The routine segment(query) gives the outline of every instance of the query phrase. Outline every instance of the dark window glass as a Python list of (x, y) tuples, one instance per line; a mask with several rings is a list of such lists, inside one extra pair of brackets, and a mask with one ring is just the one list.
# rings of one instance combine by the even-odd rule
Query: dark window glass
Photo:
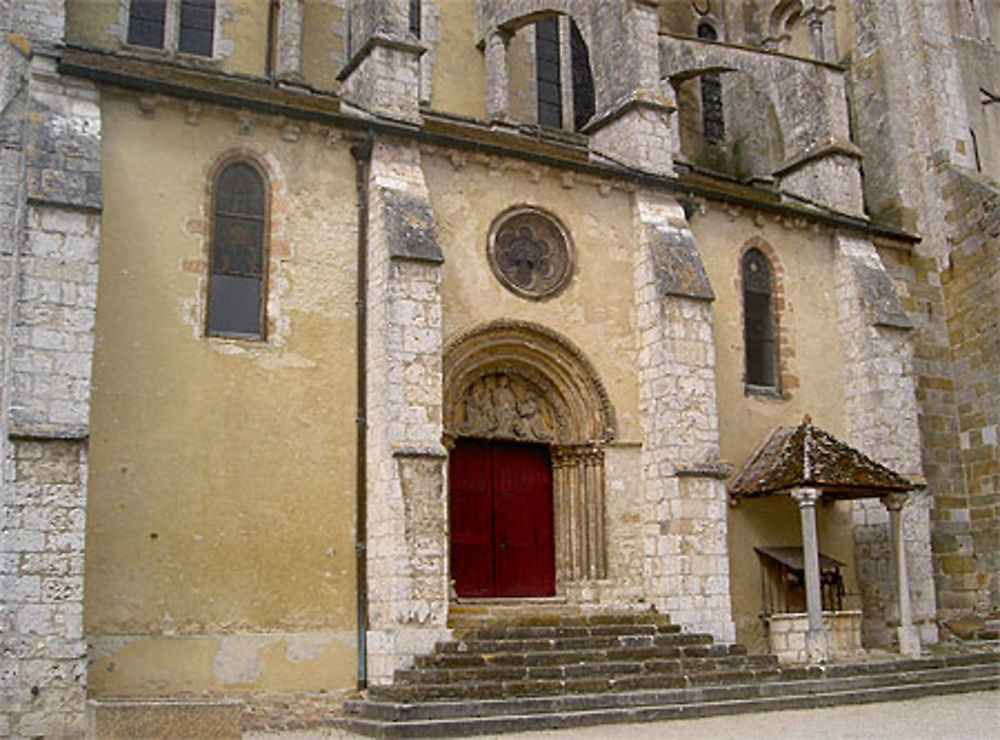
[(180, 52), (210, 57), (213, 50), (215, 0), (181, 0), (180, 19), (180, 30), (178, 48)]
[[(723, 107), (721, 78), (715, 74), (706, 74), (701, 77), (702, 115), (703, 119), (703, 132), (706, 139), (710, 141), (722, 141), (725, 136), (725, 128)], [(707, 23), (701, 23), (697, 29), (697, 37), (709, 40), (717, 40), (717, 33), (714, 27)]]
[(590, 65), (588, 48), (575, 22), (571, 22), (571, 56), (573, 91), (574, 130), (581, 130), (595, 113), (595, 90)]
[(742, 269), (744, 301), (744, 336), (746, 352), (746, 382), (750, 385), (770, 387), (777, 387), (777, 378), (775, 330), (772, 309), (771, 270), (767, 258), (759, 250), (753, 249), (744, 254)]
[(558, 20), (554, 17), (536, 22), (535, 26), (536, 36), (536, 55), (538, 118), (538, 124), (555, 127), (562, 127), (562, 111)]
[(207, 326), (209, 334), (263, 336), (264, 283), (266, 275), (266, 256), (264, 246), (266, 195), (265, 182), (256, 169), (244, 162), (237, 162), (227, 166), (219, 175), (214, 192), (210, 282)]
[(701, 77), (701, 86), (703, 125), (704, 136), (707, 140), (718, 142), (723, 141), (725, 137), (725, 129), (721, 80), (719, 76), (714, 74), (706, 74)]
[(132, 0), (130, 7), (127, 40), (128, 44), (157, 48), (162, 48), (164, 44), (164, 35), (166, 0)]
[(409, 32), (418, 38), (420, 38), (421, 33), (421, 0), (410, 0), (409, 5)]

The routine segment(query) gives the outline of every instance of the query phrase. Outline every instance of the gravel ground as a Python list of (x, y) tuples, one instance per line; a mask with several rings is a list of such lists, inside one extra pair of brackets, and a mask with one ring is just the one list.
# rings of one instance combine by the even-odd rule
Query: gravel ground
[[(672, 740), (806, 740), (870, 740), (878, 738), (898, 738), (902, 740), (1000, 740), (1000, 691), (978, 692), (900, 701), (828, 708), (751, 713), (720, 717), (641, 724), (609, 725), (578, 729), (522, 733), (508, 736), (517, 740), (552, 739), (605, 739), (624, 738), (642, 740), (665, 738)], [(285, 740), (353, 739), (358, 736), (334, 731), (318, 733), (293, 732), (269, 734), (246, 734), (244, 740), (280, 739)], [(501, 736), (479, 736), (495, 739)]]

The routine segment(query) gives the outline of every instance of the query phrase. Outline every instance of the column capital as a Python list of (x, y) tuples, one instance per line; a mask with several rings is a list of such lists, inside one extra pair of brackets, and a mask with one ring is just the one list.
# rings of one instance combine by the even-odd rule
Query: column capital
[(821, 498), (822, 494), (821, 490), (810, 488), (796, 488), (791, 491), (790, 495), (798, 504), (800, 508), (810, 507), (814, 507), (817, 501)]
[(890, 512), (900, 512), (910, 498), (909, 493), (897, 492), (884, 495), (880, 498), (883, 504)]

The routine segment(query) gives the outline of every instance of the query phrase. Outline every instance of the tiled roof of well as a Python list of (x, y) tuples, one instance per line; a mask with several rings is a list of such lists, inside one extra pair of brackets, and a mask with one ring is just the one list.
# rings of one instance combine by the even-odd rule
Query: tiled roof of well
[(901, 475), (872, 459), (807, 420), (796, 428), (778, 427), (746, 462), (728, 486), (731, 497), (759, 496), (786, 491), (799, 487), (817, 488), (834, 497), (859, 498), (912, 490), (917, 486)]

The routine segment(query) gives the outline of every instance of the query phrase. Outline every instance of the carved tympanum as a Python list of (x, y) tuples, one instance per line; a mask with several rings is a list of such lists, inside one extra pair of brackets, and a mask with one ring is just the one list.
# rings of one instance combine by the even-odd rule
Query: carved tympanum
[(457, 431), (462, 435), (549, 442), (558, 438), (556, 416), (548, 402), (523, 378), (502, 373), (494, 373), (481, 377), (472, 383), (466, 391)]
[(572, 255), (567, 235), (560, 225), (550, 216), (532, 209), (517, 209), (501, 216), (492, 228), (488, 248), (490, 264), (499, 280), (516, 294), (531, 298), (543, 298), (553, 295), (563, 288), (571, 276), (572, 264)]

